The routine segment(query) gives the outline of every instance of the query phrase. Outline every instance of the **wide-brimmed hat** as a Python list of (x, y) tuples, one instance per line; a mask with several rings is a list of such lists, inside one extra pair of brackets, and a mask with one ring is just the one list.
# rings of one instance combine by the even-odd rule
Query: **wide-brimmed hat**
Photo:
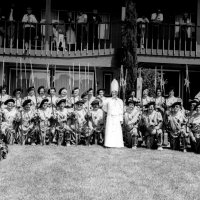
[(39, 106), (40, 108), (44, 105), (43, 104), (49, 101), (46, 97), (45, 99), (42, 100)]
[(200, 104), (200, 102), (199, 102), (195, 105), (194, 110), (196, 110), (196, 109)]
[(24, 101), (22, 105), (22, 107), (24, 107), (28, 104), (31, 103), (31, 99), (28, 99)]
[(92, 101), (91, 105), (94, 106), (95, 105), (99, 105), (99, 100), (95, 99), (96, 100)]
[(32, 86), (28, 88), (27, 91), (28, 93), (36, 88), (33, 87), (35, 86)]
[(126, 104), (127, 104), (128, 107), (131, 103), (135, 105), (135, 101), (133, 100), (128, 100)]
[(189, 99), (189, 102), (190, 104), (195, 103), (195, 104), (199, 103), (199, 99), (195, 98), (193, 99)]
[(45, 91), (45, 87), (44, 86), (40, 86), (37, 91), (39, 95), (41, 89), (44, 89)]
[(80, 100), (76, 102), (74, 103), (78, 105), (80, 104), (84, 104), (84, 101), (82, 100)]
[(18, 88), (13, 91), (13, 96), (17, 95), (15, 94), (19, 92), (22, 93), (23, 93), (23, 90), (20, 88)]
[(175, 102), (170, 106), (173, 108), (177, 105), (181, 106), (181, 101), (177, 101)]
[(155, 101), (151, 101), (144, 106), (147, 107), (147, 108), (152, 105), (155, 106)]
[(58, 106), (62, 103), (66, 103), (66, 99), (62, 99), (58, 100), (59, 101), (55, 104)]
[(60, 89), (58, 93), (60, 95), (63, 90), (68, 90), (64, 87)]
[(11, 98), (9, 99), (8, 99), (3, 103), (6, 105), (10, 102), (15, 103), (15, 100)]

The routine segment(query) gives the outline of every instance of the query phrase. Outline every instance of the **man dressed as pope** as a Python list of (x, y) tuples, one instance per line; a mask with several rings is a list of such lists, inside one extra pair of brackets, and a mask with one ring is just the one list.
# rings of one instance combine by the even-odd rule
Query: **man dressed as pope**
[(118, 147), (116, 148), (124, 147), (123, 137), (121, 124), (123, 123), (123, 101), (119, 98), (117, 97), (119, 89), (119, 85), (116, 79), (114, 79), (111, 84), (111, 91), (112, 97), (108, 99), (105, 106), (105, 110), (107, 113), (106, 126), (105, 131), (105, 135), (104, 146), (107, 147)]

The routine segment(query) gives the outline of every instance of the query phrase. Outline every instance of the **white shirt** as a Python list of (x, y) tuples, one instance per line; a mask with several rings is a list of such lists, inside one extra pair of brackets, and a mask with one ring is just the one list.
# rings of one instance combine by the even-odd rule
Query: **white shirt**
[[(22, 19), (22, 22), (27, 23), (37, 23), (37, 21), (36, 17), (32, 14), (28, 15), (29, 14), (25, 14)], [(32, 24), (25, 24), (25, 28), (28, 27), (34, 27), (32, 28), (36, 27)]]
[(9, 21), (14, 21), (13, 16), (13, 9), (11, 8), (9, 17)]
[(87, 23), (87, 14), (81, 14), (83, 15), (79, 15), (77, 18), (77, 23)]
[(105, 107), (105, 111), (106, 111), (108, 115), (112, 116), (116, 116), (120, 117), (120, 121), (123, 121), (123, 101), (121, 99), (117, 98), (108, 98), (108, 99), (107, 103)]

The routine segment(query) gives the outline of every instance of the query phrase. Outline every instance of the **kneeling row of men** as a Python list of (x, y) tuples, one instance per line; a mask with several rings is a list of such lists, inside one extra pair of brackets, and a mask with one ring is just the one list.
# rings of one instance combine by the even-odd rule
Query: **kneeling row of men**
[[(57, 102), (56, 107), (50, 106), (48, 99), (43, 99), (37, 109), (32, 108), (30, 99), (25, 100), (22, 105), (22, 109), (19, 110), (14, 106), (15, 102), (13, 99), (9, 99), (4, 103), (6, 106), (1, 113), (1, 129), (2, 135), (7, 143), (13, 144), (15, 142), (23, 144), (29, 143), (33, 145), (39, 143), (43, 144), (50, 143), (65, 144), (68, 146), (72, 144), (78, 144), (83, 143), (88, 145), (92, 143), (97, 143), (103, 145), (104, 139), (104, 130), (106, 119), (106, 114), (99, 106), (99, 100), (95, 100), (91, 103), (92, 107), (92, 110), (86, 110), (83, 106), (84, 102), (80, 100), (76, 102), (74, 108), (66, 108), (66, 100), (62, 99)], [(138, 145), (138, 138), (142, 138), (147, 148), (158, 148), (158, 150), (162, 150), (163, 140), (164, 136), (168, 134), (167, 140), (169, 142), (172, 149), (182, 149), (185, 153), (189, 140), (195, 152), (200, 152), (200, 131), (199, 127), (200, 123), (200, 103), (196, 104), (194, 113), (186, 118), (185, 111), (181, 109), (181, 101), (178, 101), (172, 104), (170, 109), (164, 113), (161, 111), (155, 109), (155, 102), (150, 102), (146, 105), (146, 109), (141, 108), (136, 100), (128, 100), (126, 103), (126, 108), (124, 114), (123, 130), (124, 142), (130, 147), (136, 149)]]

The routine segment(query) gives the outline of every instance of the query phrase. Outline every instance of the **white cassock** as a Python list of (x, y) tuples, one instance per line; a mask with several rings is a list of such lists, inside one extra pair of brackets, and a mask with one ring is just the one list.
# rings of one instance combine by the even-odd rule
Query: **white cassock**
[(119, 122), (123, 122), (123, 102), (121, 99), (117, 98), (108, 98), (106, 104), (105, 109), (107, 113), (106, 126), (105, 133), (105, 137), (104, 146), (109, 147), (124, 147), (122, 130), (121, 123)]

